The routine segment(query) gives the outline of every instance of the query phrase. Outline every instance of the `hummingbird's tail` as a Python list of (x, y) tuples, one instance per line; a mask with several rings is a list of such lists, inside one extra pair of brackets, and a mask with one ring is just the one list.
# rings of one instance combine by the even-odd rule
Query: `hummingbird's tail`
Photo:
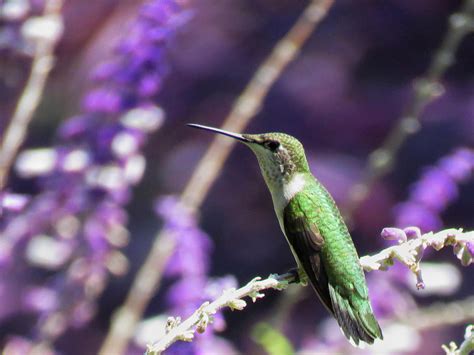
[(362, 341), (368, 344), (373, 344), (376, 339), (383, 339), (382, 331), (377, 321), (374, 316), (369, 300), (357, 296), (356, 292), (347, 298), (342, 295), (329, 283), (329, 292), (335, 317), (345, 336), (357, 346)]

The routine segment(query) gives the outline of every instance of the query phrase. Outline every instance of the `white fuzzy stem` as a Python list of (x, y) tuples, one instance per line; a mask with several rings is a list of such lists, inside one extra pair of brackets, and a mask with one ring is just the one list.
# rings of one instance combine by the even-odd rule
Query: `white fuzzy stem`
[(442, 348), (447, 355), (468, 355), (474, 353), (474, 325), (470, 325), (466, 327), (465, 335), (465, 339), (462, 344), (458, 347), (454, 342), (450, 342), (449, 345), (443, 345)]
[(192, 341), (194, 337), (194, 333), (197, 331), (201, 333), (204, 332), (208, 324), (212, 322), (214, 314), (223, 308), (227, 307), (233, 310), (242, 310), (247, 304), (242, 298), (250, 297), (253, 302), (265, 296), (259, 291), (270, 289), (282, 290), (288, 286), (289, 282), (294, 280), (294, 274), (285, 274), (281, 275), (271, 275), (266, 279), (262, 280), (259, 276), (252, 280), (246, 285), (238, 289), (228, 289), (223, 291), (222, 295), (211, 303), (207, 302), (203, 303), (189, 318), (182, 322), (177, 318), (169, 317), (167, 327), (168, 333), (154, 344), (148, 346), (147, 354), (152, 355), (159, 354), (166, 349), (172, 344), (178, 340), (187, 341)]
[[(197, 330), (201, 334), (213, 320), (213, 316), (218, 311), (227, 307), (233, 310), (241, 310), (246, 307), (245, 297), (249, 297), (254, 301), (265, 296), (260, 292), (267, 289), (274, 289), (281, 290), (286, 288), (288, 284), (295, 281), (295, 274), (289, 273), (281, 275), (271, 275), (266, 279), (262, 280), (258, 277), (239, 289), (228, 289), (223, 291), (222, 295), (212, 302), (205, 302), (188, 318), (181, 322), (180, 318), (169, 317), (167, 325), (167, 334), (155, 343), (148, 346), (147, 355), (156, 355), (161, 353), (176, 341), (192, 341)], [(360, 259), (361, 265), (365, 271), (386, 270), (397, 260), (408, 267), (417, 277), (419, 283), (421, 279), (421, 272), (419, 264), (424, 250), (429, 247), (439, 250), (446, 246), (452, 245), (457, 256), (464, 264), (467, 259), (465, 255), (467, 242), (474, 243), (474, 231), (464, 232), (460, 229), (446, 229), (436, 233), (430, 232), (388, 248), (372, 256), (365, 256)], [(472, 254), (469, 262), (472, 263)]]
[(454, 252), (461, 261), (464, 266), (470, 265), (474, 259), (467, 249), (467, 243), (474, 243), (474, 231), (465, 232), (461, 229), (446, 229), (436, 233), (430, 232), (420, 235), (416, 238), (403, 242), (395, 246), (389, 247), (374, 255), (361, 257), (360, 261), (363, 268), (366, 272), (377, 270), (385, 270), (397, 260), (409, 268), (416, 277), (417, 281), (417, 288), (424, 288), (420, 266), (420, 262), (425, 249), (429, 247), (439, 250), (446, 246), (453, 246)]

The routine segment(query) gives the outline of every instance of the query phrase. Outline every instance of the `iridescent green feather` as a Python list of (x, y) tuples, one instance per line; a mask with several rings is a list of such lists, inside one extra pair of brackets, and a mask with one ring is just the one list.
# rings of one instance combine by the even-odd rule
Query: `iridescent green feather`
[(284, 224), (287, 237), (299, 261), (320, 298), (328, 309), (336, 318), (345, 335), (357, 344), (361, 341), (371, 344), (377, 338), (382, 338), (381, 330), (373, 314), (369, 301), (365, 278), (356, 250), (346, 226), (331, 196), (321, 184), (309, 175), (306, 188), (294, 196), (285, 209), (284, 214)]

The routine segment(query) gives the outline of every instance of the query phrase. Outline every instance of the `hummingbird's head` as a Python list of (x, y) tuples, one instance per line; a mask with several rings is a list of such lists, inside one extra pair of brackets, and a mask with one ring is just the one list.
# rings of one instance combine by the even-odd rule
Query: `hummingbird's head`
[(253, 151), (257, 158), (263, 175), (268, 185), (271, 186), (277, 183), (283, 183), (288, 182), (295, 173), (300, 173), (309, 172), (309, 167), (305, 155), (303, 146), (296, 138), (284, 133), (245, 134), (234, 133), (211, 127), (194, 124), (188, 124), (189, 126), (210, 131), (231, 137), (245, 144)]

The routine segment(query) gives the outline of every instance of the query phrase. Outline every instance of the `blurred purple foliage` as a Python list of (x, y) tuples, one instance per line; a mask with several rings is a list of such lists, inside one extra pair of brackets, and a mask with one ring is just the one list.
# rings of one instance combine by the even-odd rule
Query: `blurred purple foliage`
[(443, 157), (436, 166), (431, 167), (425, 170), (419, 181), (410, 187), (410, 196), (408, 201), (400, 204), (395, 207), (396, 220), (395, 225), (402, 227), (412, 226), (415, 225), (421, 228), (423, 232), (440, 229), (443, 225), (440, 215), (447, 207), (451, 203), (457, 199), (459, 192), (457, 185), (461, 184), (467, 181), (471, 178), (474, 167), (474, 150), (467, 148), (461, 148), (450, 155)]
[[(95, 353), (109, 325), (112, 310), (121, 304), (136, 269), (143, 260), (159, 225), (176, 233), (177, 247), (167, 267), (165, 283), (147, 311), (147, 317), (162, 313), (185, 317), (203, 301), (217, 296), (223, 288), (235, 286), (235, 279), (216, 276), (232, 274), (242, 283), (258, 275), (287, 271), (295, 264), (277, 224), (269, 196), (252, 155), (238, 146), (197, 217), (186, 213), (174, 197), (161, 198), (156, 207), (160, 220), (153, 213), (153, 197), (179, 193), (210, 138), (184, 128), (184, 123), (191, 121), (219, 126), (234, 99), (266, 54), (292, 24), (304, 3), (285, 0), (193, 1), (193, 19), (186, 1), (163, 0), (110, 2), (105, 0), (86, 2), (70, 0), (64, 5), (65, 35), (57, 50), (57, 61), (15, 170), (10, 176), (8, 190), (0, 193), (3, 209), (0, 224), (0, 345), (8, 344), (9, 353), (25, 353), (33, 341), (57, 340), (57, 350), (70, 354)], [(390, 1), (379, 3), (339, 1), (300, 55), (274, 87), (248, 132), (283, 131), (298, 137), (305, 146), (313, 172), (326, 185), (340, 206), (346, 205), (351, 186), (361, 178), (366, 157), (383, 141), (412, 94), (411, 82), (425, 70), (435, 48), (439, 45), (450, 13), (458, 8), (460, 1)], [(443, 80), (447, 93), (428, 107), (423, 115), (421, 131), (407, 141), (397, 157), (396, 169), (374, 187), (373, 192), (354, 214), (353, 236), (360, 255), (385, 247), (378, 233), (384, 225), (419, 225), (424, 231), (448, 225), (473, 230), (472, 148), (474, 141), (474, 101), (473, 40), (471, 35), (460, 47), (456, 63)], [(8, 17), (0, 10), (0, 132), (5, 127), (24, 84), (31, 54), (20, 30), (27, 18), (41, 13), (43, 1), (17, 1), (28, 8)], [(248, 354), (261, 352), (248, 336), (255, 323), (278, 313), (279, 292), (242, 312), (216, 316), (215, 331), (199, 335), (195, 344), (175, 344), (175, 353), (209, 353), (220, 344), (226, 353), (235, 348)], [(342, 337), (332, 321), (320, 322), (327, 315), (310, 290), (304, 290), (305, 298), (289, 311), (285, 332), (298, 349), (319, 350), (338, 349)], [(386, 318), (432, 303), (434, 297), (419, 297), (407, 289), (405, 269), (373, 274), (367, 279), (376, 314)], [(439, 352), (439, 345), (460, 337), (460, 328), (450, 327), (420, 334), (424, 340), (404, 353), (419, 353), (421, 343), (425, 352)], [(448, 299), (461, 299), (473, 293), (472, 270), (459, 269), (464, 285)], [(132, 273), (109, 283), (109, 274), (124, 275), (129, 259)], [(62, 118), (78, 111), (76, 115), (62, 122)], [(13, 1), (0, 2), (0, 9)], [(162, 126), (165, 110), (169, 119)], [(457, 266), (455, 258), (445, 259)], [(107, 54), (116, 42), (112, 55)]]
[[(175, 279), (174, 283), (168, 288), (166, 296), (168, 308), (167, 314), (180, 317), (184, 319), (190, 316), (203, 302), (220, 296), (223, 290), (237, 287), (237, 280), (232, 276), (209, 279), (208, 275), (210, 268), (212, 241), (199, 227), (195, 217), (191, 214), (187, 208), (180, 203), (178, 198), (171, 196), (158, 199), (155, 209), (164, 222), (162, 229), (173, 236), (176, 247), (167, 266), (165, 273), (166, 277)], [(220, 312), (214, 315), (214, 320), (212, 327), (208, 328), (204, 335), (191, 343), (178, 344), (177, 353), (192, 354), (206, 354), (212, 352), (220, 352), (227, 353), (234, 348), (224, 340), (215, 337), (213, 330), (223, 331), (226, 325), (222, 313)]]
[[(2, 218), (1, 260), (3, 273), (15, 273), (20, 280), (25, 271), (17, 265), (25, 258), (38, 275), (30, 279), (25, 277), (21, 290), (22, 295), (17, 306), (39, 315), (32, 336), (32, 342), (53, 342), (70, 327), (82, 327), (95, 314), (96, 300), (106, 286), (109, 273), (120, 275), (126, 271), (128, 261), (117, 250), (128, 243), (127, 213), (123, 206), (129, 201), (132, 187), (141, 180), (145, 167), (145, 159), (140, 152), (147, 136), (161, 125), (164, 113), (152, 100), (160, 88), (158, 84), (165, 74), (164, 51), (173, 33), (188, 17), (186, 6), (174, 1), (158, 1), (146, 2), (111, 60), (97, 69), (93, 77), (93, 87), (85, 97), (82, 114), (65, 121), (58, 129), (58, 142), (53, 148), (25, 151), (19, 157), (16, 166), (19, 176), (26, 178), (36, 178), (39, 191), (23, 209), (18, 211), (20, 203), (6, 204)], [(14, 200), (16, 195), (6, 193), (1, 201)], [(1, 292), (9, 292), (8, 285), (4, 285)]]

